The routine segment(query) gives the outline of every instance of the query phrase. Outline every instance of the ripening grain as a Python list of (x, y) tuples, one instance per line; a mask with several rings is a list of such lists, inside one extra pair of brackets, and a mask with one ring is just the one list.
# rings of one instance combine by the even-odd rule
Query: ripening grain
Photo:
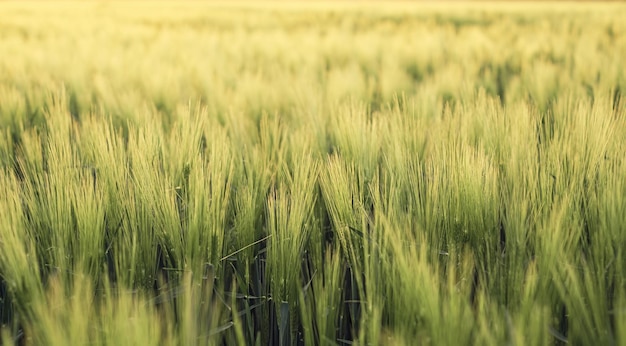
[(623, 94), (626, 89), (626, 6), (618, 3), (530, 3), (448, 4), (327, 2), (207, 4), (193, 2), (109, 3), (1, 3), (0, 8), (0, 336), (3, 344), (50, 345), (171, 345), (218, 344), (339, 345), (343, 344), (524, 345), (622, 345), (626, 343), (626, 110)]

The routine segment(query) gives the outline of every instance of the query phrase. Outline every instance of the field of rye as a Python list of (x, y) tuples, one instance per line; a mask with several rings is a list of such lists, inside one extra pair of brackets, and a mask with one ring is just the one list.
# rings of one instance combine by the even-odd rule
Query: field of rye
[(0, 344), (9, 345), (456, 345), (626, 345), (626, 20), (626, 4), (571, 3), (258, 2), (93, 2), (0, 2)]

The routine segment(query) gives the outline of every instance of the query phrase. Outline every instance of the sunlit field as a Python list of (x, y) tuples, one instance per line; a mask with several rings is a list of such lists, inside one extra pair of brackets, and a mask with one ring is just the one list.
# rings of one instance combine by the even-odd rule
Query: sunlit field
[(285, 2), (269, 3), (135, 2), (0, 2), (0, 344), (11, 345), (550, 345), (626, 345), (626, 3), (545, 3)]

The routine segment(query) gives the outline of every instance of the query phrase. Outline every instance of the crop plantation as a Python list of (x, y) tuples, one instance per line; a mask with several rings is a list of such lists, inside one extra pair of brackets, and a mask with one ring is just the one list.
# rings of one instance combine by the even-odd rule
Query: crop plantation
[(0, 9), (0, 345), (626, 345), (626, 5), (621, 3), (430, 2), (177, 2), (2, 2)]

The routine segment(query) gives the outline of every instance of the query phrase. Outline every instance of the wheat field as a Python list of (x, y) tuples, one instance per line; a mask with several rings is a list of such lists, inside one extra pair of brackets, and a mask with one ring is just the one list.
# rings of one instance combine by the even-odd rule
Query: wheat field
[(375, 2), (177, 2), (2, 2), (0, 9), (0, 343), (7, 345), (521, 345), (626, 345), (626, 100), (626, 5), (619, 3), (507, 3)]

